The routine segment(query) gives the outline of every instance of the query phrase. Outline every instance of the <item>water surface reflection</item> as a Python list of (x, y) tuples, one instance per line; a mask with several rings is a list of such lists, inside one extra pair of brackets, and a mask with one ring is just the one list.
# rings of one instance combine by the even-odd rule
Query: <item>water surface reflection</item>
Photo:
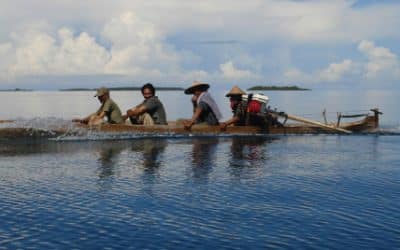
[(98, 178), (98, 184), (102, 191), (107, 191), (111, 189), (113, 184), (115, 181), (115, 175), (116, 175), (119, 158), (119, 156), (126, 146), (124, 143), (112, 142), (107, 142), (109, 143), (102, 144), (101, 147), (96, 150), (98, 153), (98, 167), (96, 171)]
[(191, 167), (192, 173), (191, 177), (196, 181), (207, 181), (210, 173), (211, 173), (215, 165), (217, 146), (219, 142), (219, 138), (196, 138), (191, 141), (192, 145), (191, 160)]
[[(272, 142), (272, 138), (260, 137), (234, 137), (231, 142), (230, 151), (231, 158), (229, 159), (229, 163), (230, 169), (228, 170), (231, 176), (239, 179), (243, 177), (250, 172), (254, 172), (258, 168), (264, 168), (267, 166), (269, 157), (268, 154), (268, 144)], [(250, 171), (249, 168), (253, 168)]]
[(167, 140), (161, 139), (162, 140), (148, 139), (144, 139), (142, 140), (138, 140), (132, 143), (131, 150), (134, 152), (138, 152), (142, 154), (141, 165), (145, 172), (154, 173), (160, 166), (162, 162), (161, 156), (168, 144)]
[(154, 196), (154, 185), (160, 182), (160, 175), (159, 171), (164, 162), (163, 159), (163, 154), (168, 144), (168, 141), (163, 139), (160, 140), (152, 139), (135, 140), (131, 146), (131, 152), (139, 154), (133, 160), (137, 161), (133, 164), (141, 171), (138, 171), (140, 179), (143, 185), (142, 184), (143, 191), (149, 195)]

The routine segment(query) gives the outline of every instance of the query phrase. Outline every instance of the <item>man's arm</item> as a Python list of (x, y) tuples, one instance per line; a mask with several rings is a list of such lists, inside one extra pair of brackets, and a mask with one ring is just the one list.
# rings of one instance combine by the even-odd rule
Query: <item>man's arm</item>
[(228, 126), (235, 123), (236, 122), (240, 120), (241, 119), (237, 116), (233, 116), (232, 118), (226, 121), (221, 123), (220, 126), (221, 130), (226, 130), (227, 126)]
[(186, 121), (184, 121), (184, 125), (185, 129), (190, 129), (195, 123), (200, 116), (201, 112), (202, 112), (202, 108), (198, 107), (195, 110), (195, 111), (191, 119)]
[(137, 116), (142, 114), (146, 112), (147, 111), (146, 106), (142, 104), (143, 105), (140, 105), (134, 108), (127, 110), (127, 114), (126, 112), (127, 117)]
[(88, 123), (92, 118), (93, 117), (97, 115), (97, 112), (96, 112), (94, 113), (93, 113), (89, 115), (84, 118), (80, 118), (72, 119), (72, 122), (77, 122), (85, 124), (89, 124)]

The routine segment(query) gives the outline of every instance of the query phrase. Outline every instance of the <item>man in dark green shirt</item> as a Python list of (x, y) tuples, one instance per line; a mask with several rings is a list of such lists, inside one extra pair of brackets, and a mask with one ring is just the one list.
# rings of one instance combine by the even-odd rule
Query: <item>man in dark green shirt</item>
[(246, 93), (238, 87), (234, 86), (227, 95), (225, 96), (230, 98), (231, 107), (233, 114), (232, 118), (224, 122), (220, 123), (221, 130), (225, 130), (229, 125), (233, 124), (236, 126), (242, 126), (246, 125), (247, 106), (247, 102), (243, 100), (242, 99), (242, 95), (245, 95)]
[(148, 83), (143, 86), (141, 90), (142, 94), (145, 99), (142, 103), (131, 109), (127, 110), (127, 114), (122, 117), (126, 120), (129, 117), (132, 124), (155, 125), (166, 125), (167, 123), (166, 113), (163, 105), (155, 94), (155, 89), (151, 83)]
[(107, 122), (111, 124), (120, 124), (124, 121), (119, 107), (110, 97), (109, 91), (106, 87), (102, 87), (97, 90), (95, 97), (99, 97), (98, 98), (102, 105), (96, 112), (82, 119), (73, 119), (74, 122), (78, 122), (90, 125), (97, 125), (103, 123), (104, 116), (107, 118)]

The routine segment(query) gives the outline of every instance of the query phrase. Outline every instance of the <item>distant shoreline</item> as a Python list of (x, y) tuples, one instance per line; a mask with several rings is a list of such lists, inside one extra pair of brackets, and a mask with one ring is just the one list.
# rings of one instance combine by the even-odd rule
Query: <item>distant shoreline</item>
[(34, 90), (30, 89), (24, 89), (16, 88), (14, 89), (0, 89), (0, 92), (31, 92)]
[(258, 91), (262, 90), (275, 91), (308, 91), (312, 89), (302, 88), (301, 88), (297, 86), (293, 85), (294, 86), (273, 86), (275, 85), (269, 86), (261, 86), (257, 85), (259, 86), (254, 86), (246, 90), (250, 90), (252, 91), (256, 90)]
[[(111, 88), (107, 88), (111, 91), (141, 91), (141, 87), (109, 87)], [(156, 91), (183, 91), (184, 89), (180, 87), (155, 87)], [(96, 91), (96, 88), (69, 88), (67, 89), (61, 89), (58, 91)]]

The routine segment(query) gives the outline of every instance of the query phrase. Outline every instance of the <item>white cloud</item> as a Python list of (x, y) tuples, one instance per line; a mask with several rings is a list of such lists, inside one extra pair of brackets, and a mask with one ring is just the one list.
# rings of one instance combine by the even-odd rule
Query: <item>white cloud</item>
[(369, 61), (365, 66), (365, 75), (364, 75), (367, 79), (371, 79), (376, 78), (383, 75), (386, 77), (392, 76), (393, 77), (400, 77), (400, 64), (397, 56), (388, 49), (383, 47), (377, 47), (373, 42), (364, 40), (360, 42), (358, 47), (359, 51), (363, 53), (367, 57)]
[(176, 67), (178, 67), (180, 58), (179, 54), (165, 44), (163, 34), (153, 24), (140, 19), (134, 12), (126, 12), (116, 18), (114, 18), (106, 24), (102, 33), (104, 37), (110, 41), (112, 46), (111, 51), (112, 56), (111, 60), (106, 66), (106, 73), (116, 74), (137, 75), (145, 72), (156, 75), (167, 72)]
[(349, 74), (354, 74), (355, 68), (356, 70), (356, 66), (350, 59), (346, 59), (339, 63), (332, 63), (328, 65), (325, 69), (320, 70), (316, 70), (311, 73), (307, 73), (295, 68), (292, 68), (284, 72), (284, 76), (287, 81), (294, 83), (299, 83), (297, 82), (306, 83), (310, 83), (314, 84), (319, 83), (340, 83), (345, 80), (345, 76)]
[[(125, 0), (105, 1), (91, 0), (72, 3), (66, 0), (53, 1), (49, 0), (35, 1), (26, 1), (18, 0), (19, 5), (6, 1), (0, 2), (0, 9), (4, 10), (0, 19), (4, 25), (0, 25), (0, 34), (9, 30), (14, 30), (19, 24), (46, 19), (48, 23), (60, 26), (67, 26), (74, 25), (78, 22), (91, 29), (85, 32), (92, 33), (102, 28), (109, 18), (125, 12), (139, 13), (140, 19), (152, 24), (157, 27), (165, 34), (173, 34), (184, 31), (201, 32), (211, 33), (220, 37), (231, 37), (235, 38), (241, 35), (250, 40), (263, 40), (280, 39), (296, 41), (333, 43), (339, 41), (343, 42), (384, 37), (399, 37), (397, 29), (400, 18), (398, 14), (400, 10), (400, 4), (376, 4), (362, 8), (352, 8), (353, 1), (343, 0), (322, 1), (262, 0), (237, 1), (221, 0), (217, 1), (211, 0), (196, 1), (190, 0), (183, 2), (179, 0), (157, 1), (135, 1)], [(27, 8), (16, 8), (21, 5)], [(133, 21), (129, 17), (127, 22)], [(79, 16), (75, 13), (84, 13)], [(153, 34), (142, 34), (152, 36)]]
[(398, 59), (397, 55), (392, 52), (387, 48), (375, 46), (374, 42), (364, 40), (359, 43), (358, 48), (359, 51), (366, 56), (367, 60), (355, 62), (349, 59), (346, 59), (339, 63), (331, 63), (327, 68), (309, 73), (303, 72), (295, 68), (291, 68), (284, 73), (286, 80), (291, 81), (299, 81), (313, 83), (323, 83), (327, 82), (336, 83), (340, 83), (345, 80), (346, 75), (359, 80), (363, 78), (371, 82), (380, 83), (384, 81), (392, 82), (400, 80), (400, 62)]
[[(111, 45), (110, 50), (98, 43), (94, 37), (84, 31), (74, 37), (73, 31), (65, 27), (58, 30), (57, 34), (53, 36), (48, 32), (32, 29), (24, 30), (13, 34), (13, 43), (5, 43), (0, 46), (0, 55), (8, 55), (2, 59), (0, 65), (3, 73), (9, 77), (15, 78), (32, 75), (89, 75), (116, 74), (160, 78), (165, 74), (170, 73), (179, 74), (179, 54), (164, 43), (162, 35), (153, 24), (140, 20), (133, 12), (126, 12), (105, 24), (102, 34), (104, 39), (108, 40)], [(186, 51), (184, 55), (190, 55)]]
[(73, 75), (102, 73), (104, 65), (110, 58), (109, 53), (101, 46), (88, 34), (83, 32), (74, 38), (72, 31), (66, 28), (63, 28), (58, 31), (58, 37), (53, 37), (45, 32), (28, 32), (21, 34), (15, 34), (14, 38), (16, 46), (14, 53), (16, 59), (9, 61), (8, 73), (14, 77), (30, 75)]
[[(266, 75), (275, 81), (291, 79), (295, 82), (339, 82), (349, 75), (356, 77), (361, 64), (366, 64), (364, 77), (371, 79), (390, 76), (398, 79), (400, 74), (397, 56), (388, 49), (376, 47), (370, 40), (399, 39), (398, 27), (400, 22), (400, 3), (377, 4), (356, 8), (351, 7), (354, 1), (342, 0), (323, 1), (263, 0), (235, 1), (224, 0), (184, 1), (179, 0), (157, 1), (139, 1), (121, 0), (109, 1), (89, 0), (72, 3), (66, 0), (53, 1), (47, 0), (36, 1), (16, 0), (16, 2), (0, 1), (0, 68), (1, 78), (7, 79), (33, 75), (67, 76), (82, 75), (117, 75), (133, 79), (146, 79), (150, 81), (169, 79), (176, 82), (191, 80), (187, 78), (226, 80), (264, 79)], [(369, 62), (358, 62), (349, 56), (336, 60), (325, 67), (313, 62), (313, 56), (305, 58), (304, 64), (316, 65), (307, 73), (296, 69), (295, 50), (301, 50), (302, 46), (326, 48), (334, 53), (336, 46), (350, 46), (361, 40), (359, 51), (367, 56)], [(239, 41), (233, 45), (210, 45), (188, 46), (187, 43), (204, 40)], [(231, 46), (231, 50), (217, 50), (215, 46), (227, 47)], [(324, 55), (318, 55), (317, 61), (325, 61)], [(210, 52), (210, 46), (215, 48), (215, 55)], [(288, 51), (284, 56), (280, 51)]]
[(222, 76), (226, 78), (236, 80), (253, 78), (257, 77), (257, 75), (248, 70), (243, 70), (237, 69), (234, 65), (232, 61), (229, 61), (219, 66), (222, 73)]
[(323, 70), (319, 73), (319, 77), (320, 81), (335, 82), (342, 79), (343, 76), (347, 73), (351, 72), (353, 67), (353, 64), (351, 60), (347, 59), (339, 63), (331, 63), (327, 68)]

